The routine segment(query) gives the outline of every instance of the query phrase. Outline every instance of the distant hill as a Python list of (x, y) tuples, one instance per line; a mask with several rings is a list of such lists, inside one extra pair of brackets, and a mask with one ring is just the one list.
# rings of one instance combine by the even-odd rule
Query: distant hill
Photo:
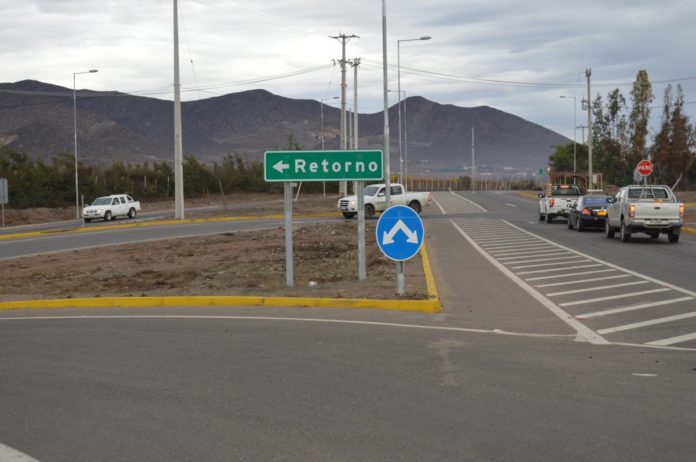
[[(406, 102), (409, 172), (414, 174), (461, 175), (468, 168), (471, 155), (471, 127), (475, 127), (476, 161), (480, 171), (500, 172), (514, 170), (532, 171), (547, 164), (554, 145), (568, 143), (568, 139), (543, 127), (508, 113), (486, 106), (470, 108), (439, 104), (420, 97), (409, 97)], [(201, 100), (182, 103), (182, 116), (184, 153), (207, 163), (218, 161), (226, 154), (237, 153), (249, 159), (261, 159), (263, 150), (287, 147), (289, 135), (304, 149), (321, 149), (320, 105), (319, 101), (285, 98), (263, 90), (252, 90)], [(171, 161), (173, 157), (173, 102), (113, 92), (80, 91), (77, 98), (78, 158), (87, 163), (109, 163), (115, 159), (134, 163)], [(29, 80), (12, 83), (0, 83), (0, 144), (39, 158), (47, 158), (58, 152), (73, 152), (73, 108), (72, 89)], [(379, 113), (359, 115), (360, 148), (382, 148), (383, 114)], [(340, 109), (324, 105), (324, 132), (326, 149), (338, 148)], [(390, 117), (392, 172), (398, 170), (398, 129), (397, 106), (391, 106)]]

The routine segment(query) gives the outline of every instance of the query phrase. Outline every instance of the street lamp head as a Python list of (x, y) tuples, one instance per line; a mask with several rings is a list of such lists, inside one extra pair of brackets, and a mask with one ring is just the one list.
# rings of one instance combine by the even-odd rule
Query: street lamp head
[(429, 40), (433, 37), (429, 36), (424, 36), (420, 37), (420, 40)]
[(89, 73), (95, 73), (99, 71), (96, 69), (91, 69), (90, 68)]

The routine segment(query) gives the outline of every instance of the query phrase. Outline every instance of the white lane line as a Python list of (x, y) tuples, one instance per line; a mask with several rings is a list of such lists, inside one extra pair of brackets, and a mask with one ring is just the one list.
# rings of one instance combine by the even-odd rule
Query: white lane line
[(0, 461), (7, 462), (39, 462), (38, 459), (33, 458), (24, 453), (23, 453), (1, 443), (0, 444)]
[(485, 250), (492, 254), (498, 254), (504, 252), (523, 250), (532, 249), (530, 250), (543, 249), (547, 249), (550, 247), (544, 243), (531, 243), (529, 244), (517, 245), (503, 246), (503, 248), (493, 248), (486, 246), (482, 246)]
[(442, 214), (446, 214), (446, 211), (444, 209), (434, 197), (433, 196), (433, 201), (438, 208), (439, 208), (442, 213)]
[[(613, 279), (632, 277), (629, 275), (617, 275), (615, 276), (605, 276), (596, 278), (582, 279), (578, 280), (566, 281), (559, 282), (534, 285), (535, 288), (539, 288), (559, 286), (564, 286), (576, 284), (580, 284), (589, 282), (602, 281)], [(529, 281), (529, 279), (526, 280)]]
[(586, 299), (578, 301), (561, 303), (559, 305), (563, 307), (598, 302), (603, 301), (620, 299), (655, 293), (663, 292), (671, 290), (670, 288), (662, 288), (658, 289), (655, 289), (630, 293), (591, 299)]
[(505, 203), (505, 205), (510, 207), (517, 208), (517, 205), (509, 203)]
[(487, 244), (479, 243), (482, 247), (488, 251), (494, 251), (511, 249), (529, 247), (538, 246), (542, 245), (548, 248), (548, 245), (544, 243), (540, 243), (532, 239), (524, 239), (526, 240), (516, 242), (501, 244)]
[(544, 258), (519, 261), (507, 262), (510, 264), (531, 263), (547, 261), (563, 260), (571, 257), (575, 259), (579, 258), (579, 257), (573, 254), (566, 252), (560, 252), (566, 254), (566, 256), (560, 257)]
[(566, 338), (570, 336), (566, 334), (544, 334), (506, 331), (499, 329), (480, 329), (456, 327), (380, 322), (336, 319), (259, 316), (221, 315), (97, 315), (63, 316), (26, 316), (0, 317), (0, 322), (23, 321), (77, 320), (108, 319), (171, 319), (202, 320), (235, 320), (299, 322), (312, 323), (340, 324), (383, 327), (441, 331), (489, 334), (542, 338)]
[(456, 193), (452, 191), (450, 191), (451, 193), (452, 194), (468, 202), (472, 205), (478, 208), (482, 211), (484, 212), (488, 212), (489, 211), (478, 204), (472, 201), (467, 198)]
[(660, 346), (667, 346), (672, 345), (677, 343), (688, 342), (686, 341), (696, 340), (696, 332), (692, 333), (674, 337), (664, 339), (650, 342), (647, 343), (647, 345)]
[(576, 318), (581, 319), (587, 319), (615, 314), (648, 308), (661, 306), (693, 300), (695, 297), (681, 297), (679, 298), (671, 299), (653, 302), (643, 303), (634, 305), (626, 306), (604, 310), (595, 312), (576, 315)]
[(547, 258), (536, 260), (530, 260), (518, 262), (511, 261), (514, 260), (518, 260), (527, 258), (532, 257), (543, 256), (564, 255), (568, 256), (571, 255), (567, 251), (543, 252), (536, 252), (528, 253), (519, 253), (518, 256), (512, 256), (500, 258), (496, 257), (499, 261), (509, 263), (518, 263), (538, 261), (543, 261), (554, 260), (551, 258)]
[(609, 333), (613, 333), (636, 329), (649, 326), (671, 322), (691, 318), (696, 317), (696, 312), (691, 312), (678, 315), (654, 319), (646, 321), (629, 324), (603, 329), (597, 332), (602, 335)]
[(546, 276), (534, 277), (525, 279), (525, 281), (533, 281), (542, 280), (555, 279), (574, 276), (585, 275), (618, 271), (614, 269), (606, 269), (604, 270), (585, 271), (583, 272), (569, 273), (557, 275)]
[(474, 239), (479, 243), (482, 244), (491, 244), (504, 242), (505, 243), (512, 243), (522, 241), (527, 242), (534, 241), (528, 237), (524, 236), (520, 236), (518, 232), (514, 234), (509, 236), (510, 237), (496, 235), (492, 237), (482, 238), (478, 238)]
[(609, 344), (609, 342), (605, 339), (566, 312), (538, 291), (525, 282), (501, 263), (491, 256), (469, 236), (452, 220), (449, 221), (467, 241), (483, 256), (493, 265), (531, 296), (537, 300), (550, 311), (576, 331), (579, 336), (594, 344)]
[[(573, 258), (553, 263), (527, 265), (510, 267), (513, 269), (518, 269), (535, 268), (551, 266), (558, 265), (562, 265), (570, 263), (583, 263), (591, 261), (584, 259), (577, 260), (578, 256)], [(558, 268), (564, 270), (568, 267), (561, 267), (563, 268)], [(525, 275), (529, 273), (524, 273)], [(518, 274), (524, 274), (520, 273)]]
[[(547, 245), (546, 247), (542, 248), (526, 248), (518, 249), (511, 251), (513, 249), (504, 249), (504, 251), (488, 251), (491, 255), (497, 258), (502, 257), (512, 256), (516, 256), (535, 254), (542, 254), (554, 251), (558, 251), (558, 249), (549, 249)], [(568, 253), (567, 251), (563, 251), (563, 253)]]
[(577, 289), (566, 291), (550, 293), (546, 294), (546, 296), (555, 296), (575, 294), (580, 293), (591, 292), (608, 289), (632, 286), (645, 284), (649, 284), (651, 281), (635, 281), (626, 283), (601, 286), (590, 287), (590, 288)]
[[(568, 267), (555, 268), (553, 269), (537, 270), (521, 272), (517, 273), (519, 275), (523, 275), (545, 273), (566, 270), (582, 269), (584, 268), (599, 267), (603, 265), (599, 264), (589, 264), (587, 265), (583, 265)], [(573, 274), (562, 274), (557, 277), (563, 277), (573, 275)], [(599, 270), (595, 272), (600, 272)], [(526, 280), (531, 280), (530, 278)], [(576, 274), (580, 273), (575, 273)]]
[(502, 220), (502, 221), (519, 230), (529, 235), (552, 244), (595, 262), (602, 264), (608, 267), (617, 269), (623, 272), (655, 283), (690, 296), (696, 297), (696, 292), (675, 285), (622, 267), (574, 250), (556, 243), (530, 232), (511, 223), (506, 220)]

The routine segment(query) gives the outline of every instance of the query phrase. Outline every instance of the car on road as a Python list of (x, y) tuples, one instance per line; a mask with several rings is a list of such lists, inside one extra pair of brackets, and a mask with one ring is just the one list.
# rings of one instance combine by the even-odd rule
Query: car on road
[[(413, 209), (420, 214), (424, 206), (429, 206), (432, 202), (432, 197), (430, 192), (407, 192), (404, 186), (398, 183), (394, 183), (390, 185), (390, 205), (405, 205)], [(369, 218), (373, 216), (378, 212), (382, 212), (386, 210), (386, 188), (385, 184), (373, 184), (364, 188), (364, 203), (365, 217)], [(342, 213), (345, 218), (352, 218), (356, 216), (358, 211), (356, 195), (344, 197), (339, 199), (337, 206), (338, 210)]]
[(85, 222), (89, 223), (94, 219), (102, 219), (106, 222), (114, 219), (119, 216), (123, 216), (131, 219), (135, 218), (137, 214), (141, 209), (139, 201), (135, 201), (131, 196), (124, 194), (118, 194), (109, 196), (99, 197), (82, 210), (82, 216)]
[(603, 229), (605, 226), (605, 220), (607, 212), (607, 208), (611, 201), (611, 196), (604, 194), (589, 194), (579, 198), (577, 202), (571, 208), (568, 215), (568, 229), (574, 229), (580, 232), (588, 228), (599, 228)]
[(605, 223), (605, 233), (608, 238), (613, 238), (618, 230), (622, 242), (628, 242), (631, 238), (632, 233), (644, 233), (649, 235), (651, 239), (657, 239), (661, 233), (667, 235), (669, 243), (677, 243), (684, 223), (685, 209), (685, 204), (678, 201), (671, 189), (664, 185), (632, 185), (620, 189), (608, 207)]
[(579, 185), (560, 184), (549, 186), (546, 194), (540, 194), (539, 209), (539, 221), (544, 221), (551, 224), (556, 217), (563, 217), (567, 218), (571, 207), (575, 204), (578, 199), (583, 194)]

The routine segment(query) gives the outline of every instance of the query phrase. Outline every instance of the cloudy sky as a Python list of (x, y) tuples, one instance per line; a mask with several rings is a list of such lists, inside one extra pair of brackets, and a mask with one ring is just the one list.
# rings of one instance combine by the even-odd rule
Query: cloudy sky
[[(581, 99), (586, 93), (585, 68), (592, 68), (592, 93), (604, 95), (617, 86), (627, 96), (638, 69), (648, 70), (655, 96), (652, 126), (657, 126), (665, 85), (682, 83), (688, 102), (696, 101), (696, 59), (694, 55), (696, 6), (692, 0), (474, 0), (387, 0), (389, 87), (396, 90), (397, 41), (432, 35), (432, 40), (401, 43), (401, 87), (408, 96), (419, 95), (441, 103), (468, 107), (486, 105), (509, 112), (573, 138), (574, 99), (559, 99), (560, 94), (577, 98), (577, 124), (586, 124), (586, 115), (580, 111)], [(331, 63), (340, 57), (340, 43), (328, 36), (342, 34), (359, 36), (348, 43), (347, 58), (363, 58), (359, 71), (360, 112), (376, 112), (382, 109), (382, 5), (380, 0), (179, 0), (182, 96), (186, 101), (257, 88), (292, 98), (318, 99), (340, 95), (340, 69)], [(77, 76), (77, 87), (98, 90), (114, 90), (166, 99), (172, 99), (173, 69), (172, 0), (0, 0), (0, 83), (32, 79), (72, 88), (73, 73), (95, 68), (100, 72)], [(695, 104), (687, 104), (687, 111), (693, 120)], [(393, 92), (389, 104), (397, 102)], [(352, 92), (352, 71), (348, 82)]]

